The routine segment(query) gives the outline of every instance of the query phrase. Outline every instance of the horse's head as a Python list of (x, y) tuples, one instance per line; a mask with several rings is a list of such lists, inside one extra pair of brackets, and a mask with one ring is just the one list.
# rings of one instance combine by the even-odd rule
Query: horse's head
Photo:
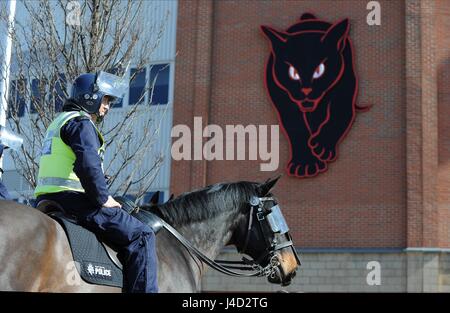
[(288, 231), (288, 227), (277, 201), (270, 191), (280, 177), (269, 180), (264, 183), (255, 185), (255, 194), (249, 201), (241, 211), (242, 215), (234, 232), (230, 243), (234, 244), (240, 253), (246, 254), (252, 257), (257, 264), (267, 269), (268, 278), (269, 282), (288, 286), (295, 275), (300, 262), (294, 246)]
[[(284, 285), (289, 285), (300, 263), (288, 231), (288, 227), (276, 199), (270, 192), (279, 178), (276, 178), (261, 184), (244, 181), (232, 183), (220, 183), (183, 194), (163, 204), (156, 205), (156, 195), (149, 205), (140, 208), (153, 212), (165, 221), (167, 230), (185, 247), (191, 256), (195, 256), (212, 267), (224, 273), (234, 276), (256, 276), (264, 275), (268, 277), (269, 282)], [(240, 253), (246, 254), (254, 259), (249, 264), (256, 270), (252, 273), (245, 275), (230, 271), (231, 267), (223, 266), (213, 261), (222, 248), (224, 243), (235, 245)]]

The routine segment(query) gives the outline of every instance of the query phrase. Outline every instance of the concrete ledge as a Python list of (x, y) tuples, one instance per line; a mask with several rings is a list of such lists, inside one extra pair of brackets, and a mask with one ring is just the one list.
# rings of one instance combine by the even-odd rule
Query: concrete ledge
[[(265, 278), (248, 278), (230, 277), (209, 269), (202, 281), (202, 290), (207, 291), (236, 291), (257, 292), (264, 291), (268, 292), (283, 290), (293, 292), (450, 292), (450, 249), (424, 248), (401, 249), (397, 248), (385, 249), (300, 249), (298, 251), (302, 263), (291, 285), (287, 287), (269, 284)], [(367, 268), (368, 262), (375, 261), (379, 263), (380, 285), (369, 285), (367, 281), (372, 277), (374, 268)], [(218, 258), (229, 260), (238, 260), (242, 257), (233, 249), (225, 249)]]

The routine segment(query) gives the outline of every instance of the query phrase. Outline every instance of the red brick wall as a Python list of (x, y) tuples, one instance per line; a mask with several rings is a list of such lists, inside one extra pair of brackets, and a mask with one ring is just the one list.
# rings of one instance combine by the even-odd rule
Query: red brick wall
[[(382, 26), (369, 26), (366, 22), (366, 1), (239, 1), (179, 1), (175, 87), (174, 124), (191, 124), (194, 116), (203, 116), (204, 123), (223, 125), (229, 124), (279, 124), (264, 88), (263, 77), (264, 67), (270, 48), (258, 29), (261, 24), (271, 25), (278, 29), (286, 29), (298, 19), (303, 12), (311, 11), (328, 22), (333, 22), (346, 17), (350, 19), (350, 35), (354, 44), (356, 70), (359, 80), (359, 104), (374, 104), (369, 112), (359, 114), (351, 130), (341, 145), (337, 161), (329, 165), (329, 171), (312, 179), (301, 179), (284, 176), (278, 184), (274, 192), (279, 199), (292, 232), (297, 247), (406, 247), (406, 215), (407, 211), (406, 174), (405, 15), (404, 1), (380, 1), (382, 9)], [(224, 181), (249, 180), (260, 181), (283, 172), (289, 157), (287, 140), (280, 131), (280, 168), (275, 172), (261, 172), (259, 168), (261, 161), (172, 161), (171, 191), (178, 193), (203, 185)]]
[(436, 1), (436, 58), (438, 82), (438, 135), (439, 149), (438, 194), (439, 220), (442, 221), (439, 225), (439, 247), (448, 247), (450, 240), (450, 230), (449, 226), (450, 218), (450, 38), (449, 34), (450, 26), (450, 2), (446, 0)]

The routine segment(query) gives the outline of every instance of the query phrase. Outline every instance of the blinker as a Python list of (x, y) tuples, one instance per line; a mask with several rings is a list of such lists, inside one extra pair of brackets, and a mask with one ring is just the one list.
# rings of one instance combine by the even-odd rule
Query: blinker
[(279, 206), (277, 205), (276, 205), (271, 208), (271, 213), (269, 213), (266, 217), (271, 229), (274, 233), (278, 233), (283, 234), (287, 233), (289, 230), (288, 226)]

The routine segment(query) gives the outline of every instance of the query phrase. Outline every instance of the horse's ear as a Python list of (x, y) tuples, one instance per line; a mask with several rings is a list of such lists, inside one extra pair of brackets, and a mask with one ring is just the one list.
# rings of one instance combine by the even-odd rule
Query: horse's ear
[(159, 199), (160, 191), (156, 191), (152, 196), (150, 200), (150, 204), (153, 205), (157, 205), (159, 201)]
[(174, 194), (172, 193), (169, 198), (168, 201), (170, 201), (174, 198)]
[(268, 179), (267, 181), (263, 183), (258, 185), (257, 190), (258, 193), (260, 197), (263, 197), (267, 195), (277, 182), (281, 177), (283, 175), (278, 175), (278, 176), (272, 179)]

